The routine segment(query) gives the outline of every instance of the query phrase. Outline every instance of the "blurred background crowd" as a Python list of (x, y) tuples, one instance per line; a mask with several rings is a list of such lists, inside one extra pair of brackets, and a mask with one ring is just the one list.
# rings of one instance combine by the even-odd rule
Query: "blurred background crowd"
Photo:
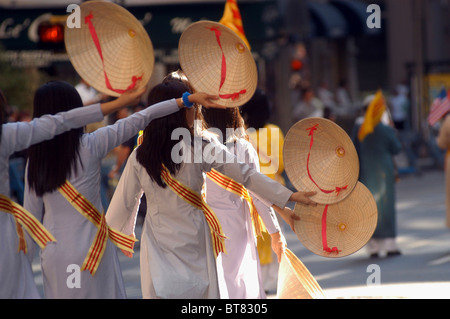
[[(419, 174), (426, 169), (443, 169), (445, 152), (437, 147), (436, 140), (441, 122), (431, 125), (427, 120), (431, 106), (441, 93), (450, 90), (450, 0), (240, 0), (238, 3), (245, 32), (258, 68), (259, 78), (258, 86), (268, 97), (271, 109), (270, 122), (280, 127), (285, 134), (297, 120), (311, 116), (319, 116), (333, 120), (350, 134), (358, 120), (364, 113), (364, 100), (380, 89), (384, 93), (390, 124), (395, 127), (403, 150), (395, 156), (397, 174)], [(111, 98), (100, 94), (78, 77), (67, 56), (64, 45), (64, 30), (67, 6), (84, 2), (79, 0), (50, 1), (14, 0), (1, 0), (0, 8), (0, 87), (8, 99), (8, 121), (28, 120), (32, 115), (32, 97), (35, 89), (48, 80), (55, 79), (65, 80), (76, 86), (86, 105)], [(190, 23), (203, 19), (219, 21), (223, 13), (225, 0), (118, 0), (113, 1), (125, 7), (140, 20), (150, 36), (155, 50), (155, 67), (149, 85), (160, 82), (166, 74), (179, 68), (177, 53), (179, 36)], [(133, 139), (113, 151), (104, 161), (103, 178), (104, 204), (106, 208), (127, 156), (136, 144)], [(12, 160), (12, 176), (20, 176), (13, 180), (20, 203), (20, 177), (23, 154), (16, 154)], [(101, 125), (109, 124), (137, 110), (129, 108), (87, 128), (92, 131)]]

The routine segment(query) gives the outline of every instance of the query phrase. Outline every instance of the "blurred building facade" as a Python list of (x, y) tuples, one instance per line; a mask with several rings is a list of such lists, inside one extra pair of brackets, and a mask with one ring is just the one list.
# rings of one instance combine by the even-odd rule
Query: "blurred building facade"
[[(300, 79), (309, 82), (315, 89), (324, 83), (331, 91), (335, 91), (344, 79), (356, 109), (365, 95), (379, 88), (389, 91), (402, 82), (410, 88), (411, 108), (411, 124), (414, 129), (420, 130), (431, 99), (430, 78), (434, 79), (434, 86), (447, 79), (450, 69), (450, 0), (238, 0), (245, 31), (258, 66), (260, 86), (268, 93), (274, 107), (273, 121), (277, 123), (286, 131), (292, 124), (291, 115), (296, 99), (295, 83)], [(1, 0), (0, 5), (0, 43), (4, 50), (4, 58), (14, 64), (23, 67), (37, 67), (57, 77), (70, 76), (70, 64), (62, 46), (41, 43), (38, 32), (40, 24), (50, 21), (59, 21), (54, 17), (65, 17), (68, 4), (84, 2), (80, 0), (45, 1), (17, 0)], [(156, 66), (152, 80), (156, 82), (165, 74), (178, 66), (177, 47), (180, 34), (190, 23), (203, 19), (219, 21), (223, 13), (225, 0), (116, 0), (138, 18), (149, 33), (155, 49)], [(379, 7), (380, 26), (373, 28), (369, 27), (367, 20), (374, 12), (368, 9), (373, 3)]]
[[(300, 42), (306, 47), (307, 55), (304, 75), (316, 88), (324, 81), (332, 92), (338, 87), (340, 81), (345, 79), (351, 96), (357, 107), (365, 95), (380, 88), (390, 93), (401, 83), (409, 88), (411, 102), (410, 117), (412, 128), (420, 131), (424, 123), (436, 87), (450, 79), (450, 0), (306, 0), (302, 1), (290, 0), (280, 0), (286, 29), (295, 42)], [(381, 28), (370, 29), (366, 21), (372, 13), (369, 8), (373, 3), (381, 8)], [(299, 9), (308, 13), (301, 19), (295, 14)], [(295, 51), (295, 43), (291, 49)]]

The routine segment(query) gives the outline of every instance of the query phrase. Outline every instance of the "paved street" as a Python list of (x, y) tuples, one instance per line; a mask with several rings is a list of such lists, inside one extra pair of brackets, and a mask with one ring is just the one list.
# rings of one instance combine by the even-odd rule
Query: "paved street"
[[(424, 173), (421, 177), (411, 176), (403, 176), (397, 185), (398, 231), (398, 243), (404, 255), (390, 258), (369, 259), (367, 253), (364, 248), (352, 255), (341, 258), (326, 258), (318, 256), (308, 251), (298, 240), (295, 234), (285, 226), (285, 235), (288, 241), (288, 246), (301, 260), (314, 276), (323, 289), (328, 298), (450, 298), (450, 232), (445, 226), (445, 196), (444, 175), (443, 171), (431, 171)], [(120, 258), (127, 292), (129, 298), (141, 298), (139, 274), (139, 245), (137, 245), (134, 259), (129, 259), (120, 254)], [(379, 265), (381, 285), (367, 287), (366, 282), (371, 273), (367, 268), (372, 264)], [(36, 257), (33, 265), (38, 285), (42, 290), (42, 277), (40, 273), (39, 261)]]
[[(305, 249), (292, 232), (287, 232), (289, 246), (303, 262), (314, 276), (324, 290), (328, 298), (450, 298), (450, 232), (445, 226), (445, 196), (444, 175), (443, 171), (433, 171), (424, 174), (420, 177), (412, 176), (403, 176), (397, 185), (397, 203), (398, 243), (403, 255), (395, 257), (373, 259), (369, 259), (365, 248), (350, 256), (334, 259), (321, 257), (311, 253)], [(367, 268), (372, 264), (379, 265), (381, 282), (379, 286), (367, 286), (366, 281), (373, 271)]]

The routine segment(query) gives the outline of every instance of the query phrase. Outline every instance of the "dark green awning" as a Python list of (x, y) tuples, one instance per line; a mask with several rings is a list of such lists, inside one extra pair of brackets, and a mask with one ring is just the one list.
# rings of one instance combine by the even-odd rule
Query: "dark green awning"
[[(189, 24), (200, 20), (205, 20), (219, 21), (223, 14), (224, 8), (224, 3), (204, 3), (157, 5), (135, 6), (127, 8), (137, 19), (141, 21), (149, 34), (155, 49), (177, 48), (180, 35)], [(54, 15), (63, 16), (67, 15), (65, 7), (52, 8), (14, 9), (1, 8), (0, 13), (0, 44), (8, 50), (38, 50), (37, 27), (40, 22), (44, 22)], [(247, 2), (238, 3), (246, 35), (253, 48), (257, 49), (260, 44), (277, 37), (280, 24), (280, 18), (275, 0), (268, 0), (267, 1)]]

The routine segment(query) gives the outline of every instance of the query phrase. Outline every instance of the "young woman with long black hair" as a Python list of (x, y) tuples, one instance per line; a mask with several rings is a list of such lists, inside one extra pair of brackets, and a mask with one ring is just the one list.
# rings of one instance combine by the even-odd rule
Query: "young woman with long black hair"
[[(272, 248), (280, 260), (286, 246), (286, 241), (281, 231), (278, 221), (272, 208), (263, 201), (234, 181), (214, 170), (207, 174), (205, 191), (207, 202), (216, 213), (224, 231), (227, 236), (226, 242), (227, 254), (221, 254), (217, 260), (217, 265), (219, 277), (219, 285), (222, 298), (239, 299), (257, 299), (266, 298), (261, 277), (261, 272), (256, 242), (257, 235), (262, 236), (263, 224), (270, 237)], [(236, 156), (239, 161), (245, 163), (259, 172), (259, 158), (256, 151), (248, 140), (245, 130), (245, 126), (238, 107), (234, 107), (223, 110), (202, 109), (204, 120), (212, 131), (219, 134), (219, 141), (223, 142), (228, 151)]]
[[(134, 240), (105, 225), (105, 217), (100, 198), (100, 174), (101, 160), (110, 150), (132, 137), (141, 129), (145, 128), (153, 119), (179, 111), (183, 106), (180, 96), (164, 101), (119, 121), (112, 125), (101, 128), (89, 134), (84, 134), (82, 130), (73, 130), (48, 141), (35, 145), (30, 149), (26, 174), (24, 206), (35, 215), (54, 236), (57, 241), (49, 243), (41, 253), (41, 264), (44, 282), (44, 292), (46, 298), (126, 298), (125, 290), (115, 245), (119, 247), (129, 249)], [(36, 92), (34, 110), (34, 116), (58, 112), (65, 109), (70, 109), (82, 101), (73, 87), (60, 82), (52, 82), (42, 87)], [(204, 103), (208, 106), (217, 106), (212, 100), (216, 97), (200, 93), (190, 97), (191, 101)], [(81, 272), (76, 275), (71, 277), (72, 272)]]
[[(309, 199), (315, 192), (300, 192), (294, 193), (241, 162), (237, 162), (235, 157), (224, 148), (203, 138), (194, 135), (195, 107), (151, 121), (144, 131), (142, 144), (131, 153), (114, 194), (106, 216), (107, 224), (131, 236), (134, 230), (136, 204), (144, 191), (147, 201), (147, 211), (142, 231), (140, 251), (141, 289), (144, 298), (220, 298), (216, 266), (216, 256), (227, 249), (223, 245), (225, 235), (214, 213), (202, 199), (201, 192), (204, 181), (203, 173), (214, 169), (242, 184), (271, 203), (283, 208), (289, 199), (307, 204), (316, 204)], [(149, 95), (148, 105), (189, 92), (189, 88), (179, 81), (167, 81), (153, 88)]]
[[(28, 229), (21, 226), (25, 219), (30, 220), (23, 211), (23, 207), (13, 202), (10, 197), (9, 158), (13, 153), (27, 149), (31, 145), (50, 139), (57, 135), (72, 129), (82, 127), (93, 122), (101, 121), (105, 115), (109, 114), (127, 105), (136, 104), (144, 90), (129, 92), (110, 102), (83, 107), (81, 102), (72, 110), (52, 115), (44, 115), (29, 122), (15, 122), (5, 123), (5, 116), (7, 101), (5, 96), (0, 90), (0, 228), (0, 299), (41, 298), (35, 284), (30, 262), (24, 253), (27, 247), (24, 243)], [(16, 216), (19, 211), (22, 216)]]

